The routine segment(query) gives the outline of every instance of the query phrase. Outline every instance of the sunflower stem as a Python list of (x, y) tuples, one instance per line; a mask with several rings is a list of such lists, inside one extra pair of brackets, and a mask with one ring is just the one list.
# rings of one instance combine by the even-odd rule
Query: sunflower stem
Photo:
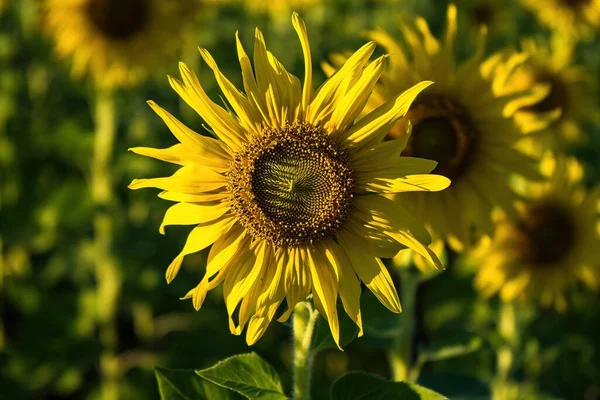
[(497, 368), (498, 378), (502, 381), (507, 381), (509, 377), (514, 364), (514, 357), (519, 338), (518, 331), (518, 326), (515, 307), (513, 302), (503, 302), (501, 306), (498, 327), (498, 332), (504, 343), (498, 350), (497, 357)]
[(294, 370), (293, 374), (294, 380), (294, 400), (308, 400), (310, 396), (311, 375), (312, 369), (313, 355), (310, 348), (314, 329), (319, 314), (306, 302), (301, 302), (296, 305), (293, 314), (294, 356)]
[(91, 176), (91, 194), (96, 210), (94, 218), (94, 236), (95, 274), (97, 287), (96, 300), (96, 316), (99, 329), (99, 337), (103, 350), (100, 358), (101, 386), (101, 399), (106, 400), (113, 400), (118, 399), (118, 386), (119, 374), (118, 359), (116, 354), (117, 340), (116, 324), (115, 319), (122, 278), (113, 253), (113, 240), (112, 236), (113, 222), (110, 210), (113, 196), (112, 183), (112, 176), (110, 166), (116, 129), (115, 107), (112, 92), (105, 90), (98, 90), (95, 101), (95, 137)]
[(413, 342), (415, 327), (415, 303), (417, 290), (420, 282), (417, 275), (413, 273), (407, 268), (399, 268), (398, 270), (401, 280), (401, 294), (402, 312), (399, 316), (400, 330), (393, 343), (388, 355), (392, 376), (395, 381), (407, 381), (411, 382), (417, 379), (417, 374), (412, 373), (413, 349)]

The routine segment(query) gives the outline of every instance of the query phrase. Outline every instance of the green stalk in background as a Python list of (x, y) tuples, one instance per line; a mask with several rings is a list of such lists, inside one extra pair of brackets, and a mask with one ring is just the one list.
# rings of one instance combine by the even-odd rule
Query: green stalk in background
[(415, 382), (418, 377), (412, 370), (412, 354), (413, 350), (412, 346), (416, 322), (415, 307), (417, 290), (420, 282), (418, 275), (413, 272), (408, 268), (396, 268), (401, 280), (401, 290), (400, 294), (402, 307), (402, 313), (398, 315), (400, 326), (400, 332), (396, 337), (391, 348), (388, 353), (388, 358), (390, 365), (393, 381), (400, 381)]
[(293, 373), (294, 385), (294, 400), (306, 400), (310, 399), (310, 391), (312, 366), (314, 355), (310, 349), (314, 328), (319, 315), (317, 311), (312, 309), (310, 305), (306, 302), (301, 302), (296, 305), (293, 313), (294, 369)]
[[(502, 302), (499, 315), (498, 324), (498, 333), (502, 343), (497, 350), (497, 365), (496, 376), (493, 388), (493, 398), (499, 400), (515, 398), (518, 393), (518, 389), (511, 386), (511, 375), (515, 365), (515, 359), (520, 342), (520, 327), (514, 302)], [(515, 389), (517, 393), (513, 393)]]
[(110, 166), (116, 130), (116, 121), (114, 99), (111, 92), (107, 90), (98, 90), (96, 98), (95, 117), (96, 128), (91, 180), (92, 199), (96, 208), (96, 213), (94, 219), (94, 235), (95, 271), (97, 290), (96, 307), (102, 353), (100, 360), (101, 384), (101, 399), (106, 400), (118, 400), (118, 391), (119, 369), (116, 349), (118, 341), (115, 318), (122, 281), (122, 277), (113, 253), (113, 224), (111, 213), (113, 198), (112, 178)]

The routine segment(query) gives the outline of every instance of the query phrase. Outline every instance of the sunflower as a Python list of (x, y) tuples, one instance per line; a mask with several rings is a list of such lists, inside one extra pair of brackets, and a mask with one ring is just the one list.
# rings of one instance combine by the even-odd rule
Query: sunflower
[(251, 11), (265, 13), (269, 13), (272, 15), (278, 15), (289, 14), (291, 10), (301, 10), (321, 3), (321, 0), (278, 0), (274, 1), (256, 0), (241, 0)]
[[(426, 224), (434, 236), (449, 243), (455, 250), (460, 251), (472, 244), (478, 234), (488, 235), (493, 233), (491, 210), (498, 206), (513, 216), (515, 194), (508, 184), (511, 173), (531, 177), (539, 175), (537, 161), (522, 154), (515, 147), (522, 134), (512, 119), (502, 112), (510, 98), (496, 95), (493, 90), (494, 70), (483, 65), (483, 52), (484, 34), (481, 35), (476, 54), (464, 63), (456, 65), (454, 50), (456, 30), (456, 8), (452, 4), (447, 11), (447, 25), (444, 43), (440, 44), (431, 34), (425, 19), (415, 19), (415, 27), (405, 22), (401, 27), (407, 47), (382, 30), (369, 33), (369, 37), (383, 46), (390, 54), (389, 68), (382, 74), (381, 84), (376, 86), (369, 105), (374, 107), (392, 98), (394, 93), (405, 90), (423, 78), (437, 82), (432, 88), (417, 98), (406, 115), (392, 128), (389, 138), (400, 137), (408, 141), (403, 156), (427, 158), (438, 162), (434, 172), (452, 179), (452, 186), (447, 190), (437, 194), (409, 193), (395, 196)], [(513, 54), (514, 65), (525, 58), (520, 54)], [(412, 125), (412, 133), (408, 138), (404, 133)]]
[[(520, 126), (528, 125), (533, 120), (546, 120), (549, 126), (534, 135), (544, 147), (558, 149), (571, 142), (584, 140), (583, 132), (580, 127), (582, 123), (600, 124), (600, 112), (597, 107), (596, 99), (597, 95), (596, 83), (592, 75), (581, 66), (573, 64), (574, 45), (571, 41), (561, 36), (554, 36), (550, 45), (541, 45), (530, 39), (522, 42), (522, 50), (529, 55), (528, 60), (518, 68), (498, 87), (501, 93), (511, 95), (537, 85), (548, 86), (547, 95), (541, 98), (533, 98), (529, 101), (514, 101), (508, 106), (515, 111), (515, 119)], [(506, 60), (504, 64), (505, 69), (510, 61)]]
[(475, 284), (482, 294), (489, 296), (498, 293), (504, 301), (521, 300), (538, 301), (545, 306), (553, 306), (561, 312), (567, 306), (566, 291), (580, 282), (596, 290), (600, 284), (600, 237), (599, 212), (600, 186), (586, 196), (581, 184), (582, 168), (574, 159), (557, 161), (551, 179), (541, 187), (537, 186), (527, 188), (532, 198), (526, 203), (520, 203), (520, 218), (516, 221), (509, 221), (500, 216), (495, 234), (492, 239), (484, 241), (471, 257), (478, 269)]
[(411, 248), (439, 267), (441, 263), (427, 245), (432, 240), (423, 225), (386, 195), (406, 191), (438, 191), (450, 185), (448, 178), (428, 173), (436, 167), (434, 161), (398, 156), (406, 144), (404, 139), (383, 141), (392, 124), (405, 114), (416, 96), (432, 82), (421, 82), (357, 120), (383, 70), (385, 56), (369, 62), (376, 45), (369, 42), (351, 56), (344, 65), (317, 90), (313, 92), (310, 47), (304, 22), (294, 13), (292, 21), (300, 40), (305, 62), (304, 82), (286, 71), (284, 67), (266, 48), (262, 32), (256, 30), (252, 65), (238, 37), (237, 52), (241, 66), (244, 92), (239, 91), (221, 72), (208, 51), (200, 50), (231, 107), (230, 113), (210, 100), (193, 72), (185, 64), (179, 64), (183, 81), (170, 77), (170, 85), (203, 119), (218, 139), (202, 136), (192, 131), (155, 103), (149, 103), (181, 143), (167, 149), (134, 148), (135, 153), (182, 165), (171, 177), (133, 180), (131, 189), (155, 187), (165, 191), (159, 196), (178, 203), (168, 209), (160, 230), (169, 225), (195, 225), (183, 249), (167, 269), (166, 276), (168, 283), (176, 276), (186, 255), (200, 251), (210, 246), (206, 272), (199, 284), (185, 295), (199, 310), (208, 291), (224, 281), (223, 290), (232, 333), (239, 335), (248, 322), (246, 341), (253, 345), (262, 335), (285, 298), (288, 308), (278, 320), (286, 320), (296, 304), (311, 294), (316, 308), (328, 321), (334, 340), (340, 340), (336, 302), (339, 293), (345, 311), (362, 330), (359, 302), (361, 281), (393, 312), (400, 312), (400, 304), (389, 274), (379, 257), (391, 257), (403, 248)]
[(525, 7), (532, 11), (542, 23), (554, 31), (579, 39), (586, 39), (594, 36), (600, 28), (600, 0), (521, 0)]
[(514, 1), (510, 0), (457, 0), (456, 3), (460, 17), (464, 20), (470, 29), (478, 31), (483, 24), (492, 32), (498, 34), (508, 34), (514, 32), (516, 28), (515, 12)]
[(173, 1), (144, 0), (46, 0), (44, 4), (44, 14), (45, 26), (56, 42), (56, 50), (60, 57), (72, 58), (73, 72), (77, 77), (89, 73), (99, 85), (110, 87), (130, 85), (143, 78), (156, 67), (164, 64), (166, 58), (178, 56), (183, 42), (182, 34), (191, 23), (197, 7), (196, 1), (177, 0)]

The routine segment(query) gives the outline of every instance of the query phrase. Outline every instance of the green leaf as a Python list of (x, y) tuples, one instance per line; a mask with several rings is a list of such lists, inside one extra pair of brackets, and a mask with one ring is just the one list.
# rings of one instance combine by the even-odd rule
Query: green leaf
[(371, 399), (386, 400), (443, 400), (447, 398), (435, 392), (418, 385), (404, 382), (393, 382), (385, 380), (377, 376), (358, 372), (350, 372), (337, 380), (331, 387), (331, 400), (367, 400)]
[(434, 361), (438, 361), (470, 354), (478, 350), (482, 344), (482, 339), (478, 337), (473, 337), (466, 343), (461, 343), (436, 347), (432, 347), (422, 352), (420, 356), (424, 359), (425, 362)]
[(419, 383), (435, 390), (442, 392), (453, 400), (478, 400), (489, 399), (491, 396), (490, 389), (487, 384), (474, 377), (466, 375), (451, 373), (440, 373), (428, 372), (422, 374), (419, 378)]
[(194, 370), (181, 370), (156, 367), (155, 372), (156, 377), (161, 400), (225, 400), (238, 398), (238, 396), (228, 390), (203, 379), (196, 374)]
[(479, 350), (483, 343), (482, 339), (476, 336), (471, 332), (465, 330), (455, 329), (453, 332), (441, 331), (437, 340), (432, 343), (420, 352), (418, 362), (421, 366), (431, 361), (439, 361), (462, 356), (473, 353)]
[(277, 400), (286, 399), (277, 372), (264, 360), (254, 353), (248, 353), (231, 357), (221, 361), (211, 368), (195, 371), (199, 376), (217, 385), (231, 390), (251, 399)]
[[(331, 348), (337, 349), (338, 348), (333, 339), (328, 323), (320, 314), (316, 323), (311, 343), (311, 352), (314, 355), (323, 350)], [(346, 313), (339, 302), (337, 306), (340, 326), (340, 345), (342, 348), (351, 343), (357, 336), (359, 331), (358, 327)]]

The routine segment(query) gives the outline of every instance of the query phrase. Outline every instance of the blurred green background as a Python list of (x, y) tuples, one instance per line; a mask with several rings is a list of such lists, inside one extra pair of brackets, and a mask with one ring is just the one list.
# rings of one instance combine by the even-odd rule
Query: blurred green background
[[(132, 192), (126, 187), (133, 178), (169, 175), (174, 167), (130, 154), (127, 149), (135, 146), (168, 147), (176, 141), (145, 102), (152, 98), (197, 132), (202, 130), (201, 121), (170, 89), (165, 74), (178, 74), (175, 61), (136, 87), (116, 91), (117, 133), (110, 165), (115, 196), (101, 209), (92, 202), (90, 187), (91, 158), (93, 153), (95, 88), (92, 82), (71, 78), (68, 65), (55, 57), (52, 40), (39, 29), (39, 1), (9, 0), (0, 13), (0, 397), (4, 399), (101, 399), (101, 387), (108, 371), (122, 399), (159, 399), (153, 367), (204, 368), (225, 357), (254, 350), (279, 371), (288, 394), (291, 387), (290, 326), (274, 322), (263, 339), (249, 350), (243, 337), (230, 335), (220, 289), (210, 292), (201, 312), (195, 312), (190, 303), (178, 300), (202, 275), (207, 252), (187, 257), (184, 267), (172, 285), (166, 285), (163, 272), (186, 240), (187, 227), (172, 227), (165, 237), (157, 229), (169, 204), (150, 190)], [(419, 290), (417, 308), (418, 323), (415, 341), (420, 354), (454, 347), (456, 354), (424, 364), (421, 383), (454, 399), (487, 399), (496, 363), (498, 302), (479, 299), (472, 287), (472, 272), (451, 254), (451, 268), (427, 281)], [(516, 384), (522, 399), (600, 399), (600, 300), (598, 295), (582, 292), (566, 314), (525, 308), (526, 322)], [(380, 25), (394, 32), (397, 13), (425, 15), (435, 33), (442, 32), (447, 1), (380, 1), (338, 0), (300, 10), (307, 23), (319, 83), (324, 78), (317, 64), (333, 52), (356, 48), (362, 43), (361, 32)], [(262, 27), (270, 50), (293, 72), (302, 77), (303, 69), (300, 47), (288, 16), (252, 13), (239, 4), (222, 4), (200, 16), (191, 42), (209, 49), (225, 73), (236, 84), (241, 84), (233, 34), (238, 30), (247, 50), (251, 48), (254, 26)], [(329, 384), (348, 370), (362, 370), (389, 377), (385, 349), (399, 329), (381, 306), (365, 293), (363, 300), (366, 335), (347, 346), (344, 352), (332, 349), (321, 352), (315, 361), (314, 398), (326, 398)], [(118, 292), (113, 319), (103, 318), (107, 305), (99, 294), (94, 245), (94, 219), (99, 212), (112, 218), (113, 255), (116, 267), (106, 283)], [(533, 16), (509, 0), (503, 7), (512, 17), (490, 25), (489, 51), (517, 45), (524, 36), (548, 36)], [(589, 142), (572, 150), (585, 164), (590, 185), (600, 180), (600, 131), (588, 126)], [(483, 1), (459, 1), (459, 54), (466, 55), (473, 49), (477, 13), (461, 12)], [(195, 68), (207, 92), (216, 99), (220, 95), (211, 73), (192, 46), (181, 57)], [(599, 77), (600, 48), (597, 40), (579, 47), (578, 60)]]

